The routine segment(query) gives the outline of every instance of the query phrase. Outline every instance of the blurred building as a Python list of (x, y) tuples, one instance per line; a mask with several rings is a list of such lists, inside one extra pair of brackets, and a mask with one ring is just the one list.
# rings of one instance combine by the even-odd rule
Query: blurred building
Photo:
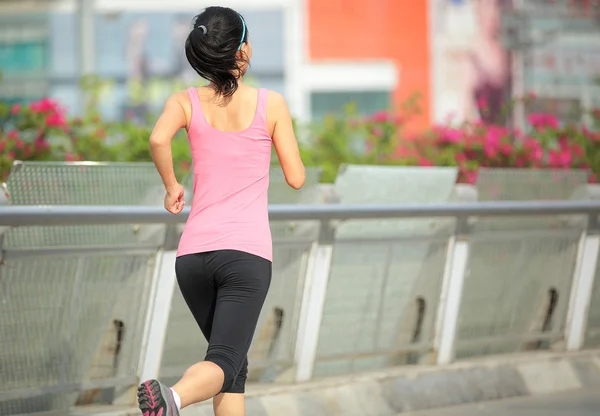
[[(526, 111), (550, 111), (567, 119), (575, 109), (598, 107), (600, 68), (600, 18), (598, 0), (448, 0), (406, 1), (392, 0), (227, 0), (216, 3), (237, 9), (246, 17), (255, 49), (248, 81), (284, 93), (295, 116), (301, 120), (317, 119), (328, 113), (340, 111), (345, 104), (353, 100), (362, 114), (399, 105), (414, 93), (420, 94), (421, 114), (410, 127), (419, 129), (452, 115), (456, 121), (481, 118), (489, 122), (506, 123), (522, 120)], [(50, 95), (62, 101), (73, 113), (81, 108), (80, 74), (90, 71), (111, 82), (102, 91), (102, 112), (111, 119), (158, 112), (171, 92), (198, 82), (197, 75), (189, 69), (182, 48), (194, 14), (214, 2), (187, 0), (0, 0), (0, 69), (5, 79), (0, 85), (0, 99), (19, 101)], [(503, 111), (512, 99), (534, 91), (540, 98), (536, 107)]]
[[(547, 111), (564, 119), (577, 119), (582, 109), (598, 106), (600, 67), (600, 3), (596, 0), (430, 0), (431, 9), (432, 87), (435, 96), (433, 114), (435, 120), (442, 121), (451, 113), (457, 121), (483, 118), (488, 122), (521, 124), (527, 112)], [(511, 101), (531, 93), (536, 94), (535, 106), (527, 108), (517, 105), (510, 111)]]
[[(170, 93), (198, 82), (198, 76), (188, 67), (183, 48), (193, 17), (209, 2), (182, 0), (159, 1), (121, 0), (85, 0), (93, 9), (91, 41), (86, 45), (82, 32), (87, 31), (85, 18), (81, 18), (80, 1), (66, 0), (29, 2), (25, 0), (12, 2), (0, 2), (0, 67), (5, 79), (0, 90), (1, 98), (15, 101), (33, 99), (49, 95), (61, 101), (73, 112), (81, 107), (80, 75), (86, 68), (109, 82), (102, 92), (102, 110), (107, 117), (118, 118), (128, 115), (159, 111)], [(257, 0), (250, 2), (241, 0), (226, 2), (246, 17), (253, 42), (261, 46), (255, 48), (250, 77), (253, 83), (284, 93), (284, 2), (275, 0)]]
[(331, 1), (307, 0), (307, 59), (306, 92), (309, 96), (310, 115), (314, 117), (330, 111), (335, 111), (346, 101), (356, 101), (359, 112), (366, 113), (388, 108), (392, 104), (401, 102), (414, 93), (421, 93), (423, 100), (422, 126), (429, 123), (430, 81), (430, 61), (428, 41), (428, 5), (426, 1), (403, 1), (381, 0), (377, 1), (357, 0)]

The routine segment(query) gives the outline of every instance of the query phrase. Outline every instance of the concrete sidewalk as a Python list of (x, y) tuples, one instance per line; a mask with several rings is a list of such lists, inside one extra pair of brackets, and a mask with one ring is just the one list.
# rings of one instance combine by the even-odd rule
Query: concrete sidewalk
[[(383, 371), (329, 379), (300, 385), (250, 386), (247, 395), (247, 415), (258, 416), (390, 416), (429, 409), (437, 409), (446, 407), (594, 388), (600, 389), (600, 350), (578, 353), (542, 353), (501, 356), (461, 362), (446, 366), (406, 366)], [(182, 416), (213, 416), (212, 404), (208, 402), (185, 409)], [(110, 412), (111, 416), (139, 416), (138, 409), (128, 409), (117, 412)]]
[(400, 414), (396, 416), (504, 416), (508, 415), (517, 416), (598, 416), (600, 412), (600, 388), (595, 388), (558, 394), (533, 396), (532, 397), (512, 399), (495, 402), (488, 402), (448, 408), (405, 413)]

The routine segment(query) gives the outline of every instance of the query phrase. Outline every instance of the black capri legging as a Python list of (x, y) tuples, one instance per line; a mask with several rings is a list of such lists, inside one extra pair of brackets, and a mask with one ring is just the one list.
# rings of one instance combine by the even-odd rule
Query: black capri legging
[(210, 361), (222, 368), (224, 375), (224, 383), (221, 393), (244, 393), (248, 367), (247, 355), (256, 327), (258, 319), (270, 285), (272, 269), (272, 263), (264, 258), (240, 251), (230, 250), (217, 251), (187, 255), (176, 258), (176, 273), (179, 286), (186, 302), (201, 330), (209, 344), (205, 360)]

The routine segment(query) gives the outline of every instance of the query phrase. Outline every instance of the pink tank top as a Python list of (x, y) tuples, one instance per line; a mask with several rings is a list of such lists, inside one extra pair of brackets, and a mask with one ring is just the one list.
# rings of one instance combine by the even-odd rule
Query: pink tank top
[(268, 91), (264, 89), (258, 89), (258, 100), (255, 117), (248, 128), (239, 132), (222, 132), (209, 125), (204, 115), (196, 88), (189, 88), (188, 92), (190, 97), (192, 109), (192, 118), (188, 133), (193, 165), (193, 198), (191, 211), (180, 240), (177, 256), (226, 249), (246, 252), (272, 261), (272, 245), (268, 214), (268, 192), (272, 142), (267, 128), (266, 115)]

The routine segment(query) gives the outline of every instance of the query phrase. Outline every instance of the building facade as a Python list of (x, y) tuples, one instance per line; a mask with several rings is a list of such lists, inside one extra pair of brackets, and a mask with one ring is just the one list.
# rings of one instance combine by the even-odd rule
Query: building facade
[[(400, 109), (409, 97), (418, 94), (421, 112), (408, 125), (408, 130), (420, 130), (435, 122), (445, 122), (451, 115), (457, 122), (479, 118), (498, 123), (522, 121), (525, 111), (550, 111), (566, 117), (570, 107), (589, 108), (598, 106), (598, 80), (600, 76), (600, 30), (598, 8), (592, 8), (593, 1), (465, 0), (402, 1), (398, 0), (253, 0), (224, 0), (218, 4), (235, 8), (246, 17), (254, 47), (254, 54), (248, 81), (284, 94), (295, 117), (302, 121), (318, 119), (329, 113), (341, 111), (346, 102), (355, 102), (359, 113), (366, 114), (389, 108)], [(82, 108), (82, 93), (79, 82), (82, 71), (92, 72), (107, 81), (102, 90), (101, 108), (104, 114), (112, 119), (158, 112), (170, 92), (199, 83), (198, 76), (189, 69), (183, 53), (183, 44), (194, 15), (213, 2), (189, 0), (16, 0), (0, 2), (0, 70), (5, 78), (0, 84), (0, 98), (11, 101), (28, 100), (49, 95), (60, 100), (74, 113)], [(513, 98), (532, 91), (540, 97), (538, 108), (522, 109), (502, 120), (496, 113)], [(82, 17), (80, 4), (91, 6), (91, 14)]]

